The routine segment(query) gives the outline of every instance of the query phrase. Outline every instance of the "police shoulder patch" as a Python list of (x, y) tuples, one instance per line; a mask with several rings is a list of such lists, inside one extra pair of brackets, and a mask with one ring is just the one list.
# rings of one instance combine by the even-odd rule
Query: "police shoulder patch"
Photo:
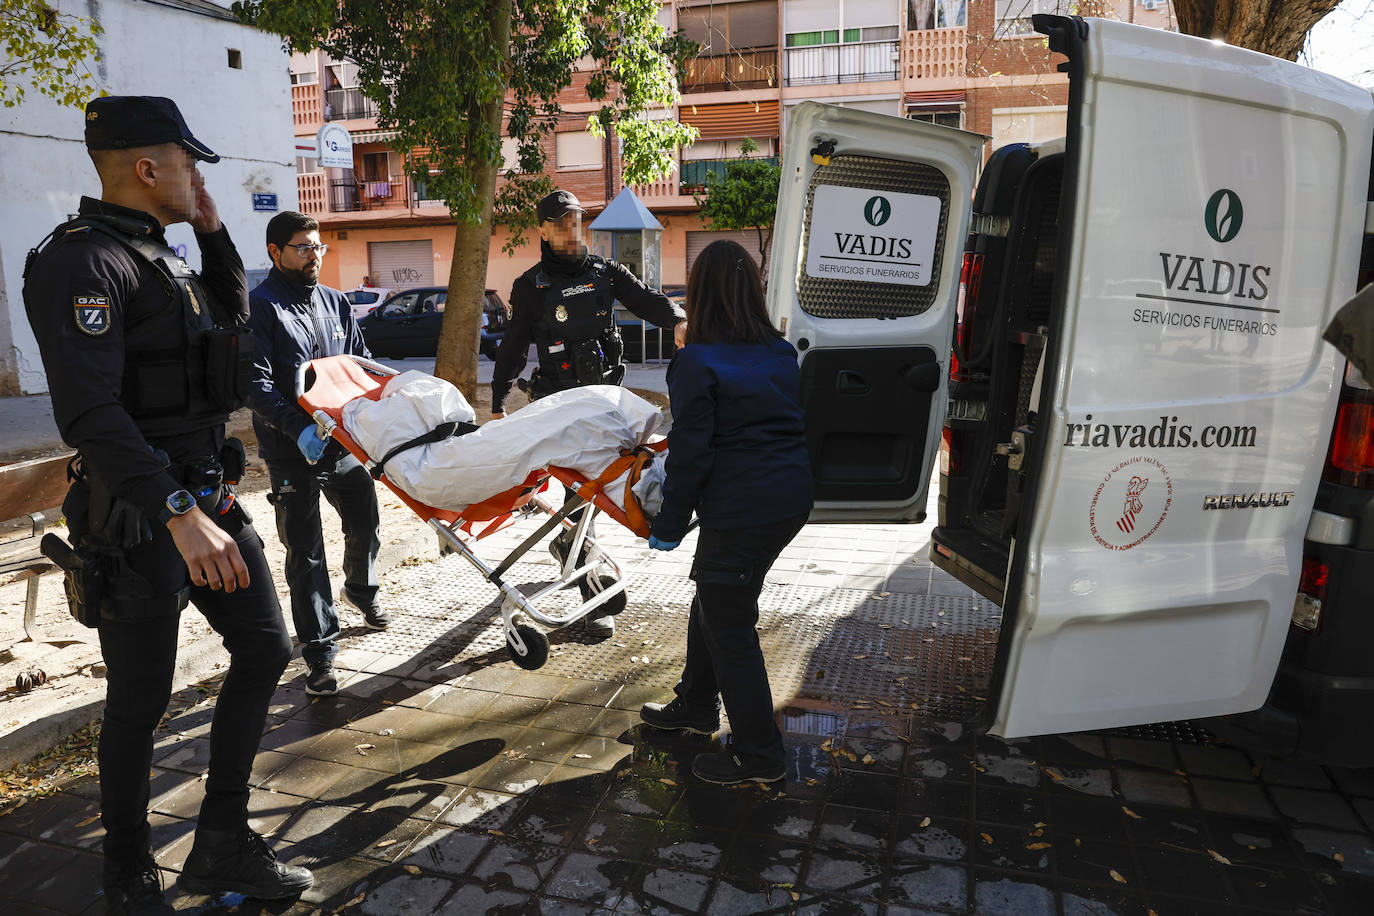
[(73, 297), (73, 303), (76, 325), (80, 331), (90, 336), (101, 336), (110, 329), (110, 306), (108, 297), (95, 295), (79, 295)]

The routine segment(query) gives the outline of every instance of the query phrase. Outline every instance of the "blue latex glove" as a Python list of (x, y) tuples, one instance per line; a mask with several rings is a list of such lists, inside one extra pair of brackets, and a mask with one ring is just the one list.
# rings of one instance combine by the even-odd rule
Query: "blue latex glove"
[(662, 540), (651, 534), (648, 541), (650, 548), (663, 551), (670, 551), (681, 545), (681, 540), (669, 541)]
[(311, 464), (318, 462), (323, 455), (327, 444), (329, 440), (319, 438), (316, 425), (312, 424), (301, 432), (296, 441), (298, 447)]

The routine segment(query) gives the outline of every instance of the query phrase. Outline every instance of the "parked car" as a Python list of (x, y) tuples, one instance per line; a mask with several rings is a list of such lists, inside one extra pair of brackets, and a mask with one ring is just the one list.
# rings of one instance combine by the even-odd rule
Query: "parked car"
[[(439, 287), (420, 287), (397, 292), (358, 322), (366, 343), (375, 356), (396, 358), (436, 356), (448, 289)], [(486, 290), (484, 299), (482, 328), (479, 332), (479, 348), (484, 355), (493, 356), (504, 332), (506, 317), (505, 305), (494, 290)]]
[(395, 290), (387, 288), (367, 287), (359, 287), (359, 288), (345, 292), (345, 296), (352, 306), (352, 315), (355, 320), (360, 319), (374, 310), (378, 305), (394, 294)]
[[(985, 164), (983, 138), (957, 130), (805, 101), (791, 110), (774, 240), (769, 315), (798, 351), (818, 522), (922, 522), (935, 463), (939, 465), (938, 523), (931, 533), (930, 561), (1003, 609), (983, 718), (991, 733), (1008, 738), (1262, 713), (1287, 727), (1287, 747), (1342, 766), (1374, 764), (1374, 652), (1369, 566), (1374, 560), (1371, 389), (1320, 336), (1371, 261), (1373, 100), (1368, 91), (1296, 64), (1193, 37), (1113, 21), (1038, 15), (1033, 20), (1069, 76), (1066, 138), (1000, 147)], [(931, 639), (952, 655), (978, 639), (953, 610)]]

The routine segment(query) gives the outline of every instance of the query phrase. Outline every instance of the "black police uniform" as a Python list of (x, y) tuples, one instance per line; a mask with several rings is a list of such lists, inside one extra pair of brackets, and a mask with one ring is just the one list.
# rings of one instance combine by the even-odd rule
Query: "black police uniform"
[[(205, 269), (199, 278), (166, 247), (162, 227), (150, 214), (83, 197), (77, 221), (60, 226), (26, 271), (24, 302), (45, 365), (56, 422), (65, 442), (78, 449), (82, 476), (74, 482), (63, 505), (74, 545), (102, 532), (116, 496), (124, 513), (140, 513), (152, 536), (122, 551), (113, 550), (105, 597), (94, 610), (107, 671), (107, 700), (98, 752), (107, 887), (149, 850), (148, 808), (152, 737), (171, 695), (180, 610), (189, 597), (222, 637), (232, 659), (216, 704), (210, 739), (210, 764), (197, 831), (243, 831), (247, 824), (248, 780), (272, 694), (290, 657), (291, 646), (261, 541), (247, 514), (214, 479), (226, 456), (224, 422), (246, 395), (251, 345), (245, 328), (248, 309), (243, 265), (225, 229), (197, 237)], [(252, 585), (229, 592), (190, 585), (188, 571), (162, 519), (170, 495), (193, 488), (216, 523), (237, 542)], [(168, 259), (171, 275), (154, 266), (137, 248)]]
[(330, 584), (320, 512), (320, 495), (324, 495), (339, 514), (346, 541), (342, 561), (345, 594), (355, 607), (373, 609), (378, 589), (376, 566), (379, 549), (379, 509), (373, 481), (366, 468), (335, 440), (328, 441), (322, 458), (312, 466), (304, 457), (295, 440), (315, 422), (295, 400), (296, 371), (304, 361), (343, 354), (370, 355), (343, 293), (319, 284), (303, 285), (274, 267), (267, 278), (250, 293), (250, 324), (259, 351), (250, 396), (260, 457), (267, 463), (272, 485), (271, 501), (275, 509), (278, 534), (287, 551), (286, 570), (293, 619), (305, 662), (312, 667), (335, 660), (340, 626)]
[(514, 281), (510, 297), (511, 313), (495, 363), (492, 382), (492, 412), (502, 412), (511, 384), (525, 367), (530, 342), (537, 346), (538, 365), (530, 381), (531, 398), (590, 384), (620, 384), (624, 376), (623, 343), (615, 322), (614, 302), (618, 300), (639, 317), (670, 332), (686, 315), (660, 291), (651, 289), (619, 263), (588, 254), (578, 257), (559, 256), (541, 240), (541, 261)]

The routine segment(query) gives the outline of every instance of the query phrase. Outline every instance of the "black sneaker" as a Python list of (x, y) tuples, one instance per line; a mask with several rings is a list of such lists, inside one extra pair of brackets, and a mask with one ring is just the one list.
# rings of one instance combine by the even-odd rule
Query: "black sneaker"
[(305, 867), (285, 865), (279, 862), (263, 837), (245, 826), (238, 831), (199, 829), (180, 877), (180, 885), (190, 893), (212, 895), (223, 893), (240, 893), (247, 897), (272, 900), (296, 897), (312, 886), (313, 874)]
[(728, 785), (749, 781), (761, 783), (770, 783), (782, 780), (785, 776), (785, 767), (778, 763), (756, 762), (746, 761), (733, 752), (727, 752), (700, 754), (694, 758), (692, 764), (692, 772), (698, 779), (715, 784)]
[(662, 730), (680, 730), (695, 734), (710, 736), (720, 729), (719, 711), (690, 710), (679, 697), (666, 704), (647, 703), (642, 706), (640, 712), (640, 719), (646, 724)]
[(374, 630), (386, 630), (392, 621), (391, 614), (374, 600), (366, 603), (356, 600), (346, 589), (342, 595), (343, 601), (363, 614), (366, 628)]
[(335, 695), (340, 691), (335, 670), (331, 662), (322, 662), (310, 666), (306, 681), (305, 689), (307, 694), (315, 696), (330, 696)]
[(610, 638), (614, 635), (615, 629), (614, 617), (610, 615), (584, 618), (584, 630), (593, 640), (599, 642)]
[[(573, 538), (571, 532), (565, 532), (553, 538), (549, 544), (549, 550), (551, 554), (558, 562), (561, 568), (565, 563)], [(588, 551), (585, 540), (580, 550), (576, 566), (580, 567), (586, 564)]]
[(176, 910), (166, 902), (163, 894), (160, 871), (151, 854), (146, 853), (135, 864), (125, 871), (122, 877), (104, 886), (107, 916), (174, 916)]

